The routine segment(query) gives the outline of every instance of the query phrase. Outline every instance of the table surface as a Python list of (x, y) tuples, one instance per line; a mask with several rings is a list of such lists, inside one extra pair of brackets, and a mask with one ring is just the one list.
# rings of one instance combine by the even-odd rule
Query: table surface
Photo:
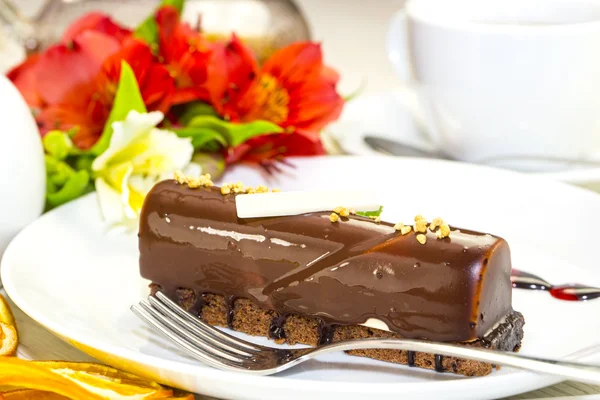
[[(322, 42), (326, 61), (341, 73), (340, 92), (349, 94), (364, 82), (366, 91), (370, 92), (384, 90), (402, 84), (387, 59), (385, 44), (387, 29), (387, 23), (392, 13), (402, 6), (404, 0), (377, 0), (377, 7), (373, 7), (372, 3), (355, 0), (296, 0), (309, 21), (315, 39)], [(12, 304), (18, 326), (21, 340), (18, 356), (23, 358), (83, 361), (94, 361), (94, 359), (62, 341), (22, 312)], [(570, 382), (564, 382), (553, 386), (513, 397), (511, 399), (541, 399), (545, 398), (594, 399), (600, 400), (600, 387)], [(26, 14), (33, 13), (42, 0), (28, 0), (18, 3)], [(207, 397), (198, 396), (197, 399), (208, 400)]]

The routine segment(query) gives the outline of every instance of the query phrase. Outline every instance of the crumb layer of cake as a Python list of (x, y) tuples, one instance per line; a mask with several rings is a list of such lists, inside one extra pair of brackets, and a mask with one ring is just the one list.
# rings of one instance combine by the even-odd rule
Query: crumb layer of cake
[[(399, 334), (357, 325), (342, 326), (338, 325), (324, 330), (321, 322), (296, 314), (281, 318), (273, 310), (265, 310), (246, 299), (232, 299), (228, 302), (224, 296), (212, 294), (205, 294), (198, 300), (193, 291), (188, 289), (180, 289), (170, 297), (186, 310), (190, 310), (201, 300), (202, 305), (199, 318), (212, 325), (227, 327), (251, 335), (269, 337), (279, 343), (317, 345), (323, 341), (321, 335), (328, 335), (332, 342), (345, 340), (376, 337), (383, 338), (403, 338)], [(383, 349), (351, 350), (349, 354), (371, 358), (394, 363), (435, 370), (439, 372), (451, 372), (468, 376), (483, 376), (491, 373), (495, 366), (488, 363), (424, 353)], [(518, 351), (523, 337), (524, 318), (519, 312), (513, 311), (499, 325), (483, 338), (463, 344), (470, 347), (481, 347), (506, 351)], [(161, 289), (157, 284), (151, 284), (151, 293)]]

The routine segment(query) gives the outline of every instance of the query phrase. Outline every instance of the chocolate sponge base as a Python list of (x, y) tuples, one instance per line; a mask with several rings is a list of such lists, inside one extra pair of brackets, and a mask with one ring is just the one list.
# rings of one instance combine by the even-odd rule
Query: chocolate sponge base
[[(247, 299), (228, 299), (224, 296), (212, 294), (203, 294), (201, 299), (197, 299), (193, 291), (188, 289), (178, 289), (174, 294), (165, 293), (183, 308), (197, 314), (202, 320), (212, 325), (229, 327), (237, 331), (256, 336), (262, 336), (274, 339), (278, 343), (296, 344), (300, 343), (315, 346), (322, 342), (325, 333), (332, 342), (345, 340), (376, 337), (383, 338), (402, 338), (401, 334), (355, 325), (336, 325), (324, 332), (321, 322), (301, 315), (290, 315), (284, 320), (280, 319), (275, 311), (262, 309)], [(467, 376), (483, 376), (491, 373), (496, 366), (488, 363), (424, 353), (384, 349), (351, 350), (347, 354), (444, 372), (450, 372)], [(523, 336), (524, 319), (521, 313), (513, 311), (509, 316), (484, 338), (462, 344), (467, 346), (518, 352)], [(152, 283), (151, 288), (152, 293), (160, 290), (160, 286)]]

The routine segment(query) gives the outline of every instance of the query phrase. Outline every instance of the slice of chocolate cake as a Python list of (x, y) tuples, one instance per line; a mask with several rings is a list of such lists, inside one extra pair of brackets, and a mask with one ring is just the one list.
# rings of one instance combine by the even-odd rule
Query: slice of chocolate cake
[[(224, 326), (253, 335), (266, 336), (282, 342), (314, 345), (353, 338), (380, 337), (415, 338), (511, 351), (519, 350), (523, 332), (524, 317), (512, 309), (510, 276), (511, 268), (510, 250), (505, 240), (494, 236), (450, 227), (438, 218), (429, 224), (419, 216), (413, 226), (395, 225), (356, 215), (345, 209), (275, 217), (237, 218), (236, 197), (243, 192), (239, 187), (214, 188), (209, 180), (193, 181), (162, 181), (147, 195), (141, 217), (139, 240), (141, 276), (152, 281), (152, 290), (159, 290), (210, 324)], [(485, 363), (430, 354), (390, 350), (363, 350), (350, 353), (392, 362), (468, 375), (486, 375), (494, 366)]]

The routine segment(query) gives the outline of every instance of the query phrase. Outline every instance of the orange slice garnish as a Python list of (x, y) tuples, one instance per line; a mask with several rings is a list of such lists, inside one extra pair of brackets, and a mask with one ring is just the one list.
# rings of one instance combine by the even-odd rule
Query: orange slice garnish
[[(54, 361), (27, 361), (14, 358), (0, 357), (0, 386), (9, 386), (51, 392), (75, 400), (82, 400), (117, 399), (122, 400), (133, 399), (137, 400), (150, 399), (164, 399), (175, 398), (173, 391), (158, 384), (128, 373), (106, 366), (97, 364)], [(180, 398), (193, 400), (193, 396), (187, 394)]]
[(14, 356), (16, 353), (18, 345), (18, 338), (16, 330), (14, 326), (6, 324), (7, 323), (0, 322), (0, 356)]
[(11, 309), (6, 299), (1, 294), (0, 296), (0, 322), (10, 325), (15, 326), (15, 322), (14, 317), (11, 311)]
[(18, 343), (18, 336), (15, 323), (15, 320), (7, 300), (0, 294), (0, 356), (12, 356), (16, 354)]
[(0, 395), (0, 399), (7, 400), (69, 400), (69, 398), (55, 393), (36, 390), (26, 389), (17, 390), (1, 393)]

